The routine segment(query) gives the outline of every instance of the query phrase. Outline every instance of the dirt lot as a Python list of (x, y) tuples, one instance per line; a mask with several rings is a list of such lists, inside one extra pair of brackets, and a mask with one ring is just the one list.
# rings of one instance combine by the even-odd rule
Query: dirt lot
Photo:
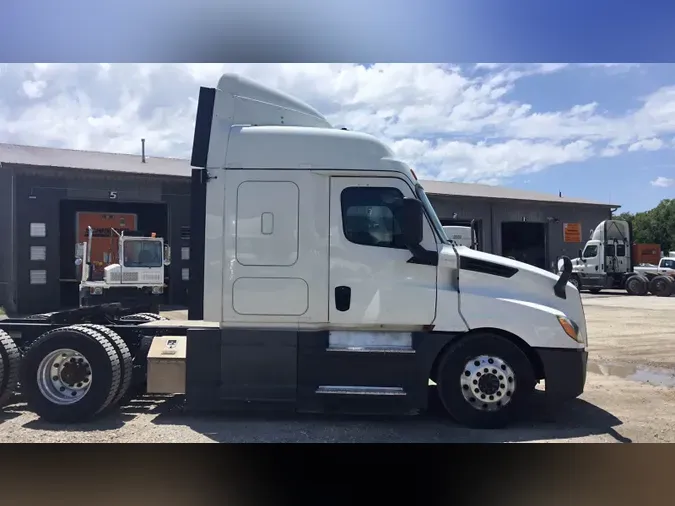
[[(429, 415), (408, 419), (319, 418), (314, 417), (273, 418), (262, 416), (220, 416), (196, 417), (183, 413), (179, 401), (146, 397), (97, 422), (65, 429), (40, 422), (19, 403), (8, 407), (0, 416), (0, 442), (432, 442), (675, 442), (675, 334), (672, 321), (675, 314), (675, 298), (635, 297), (605, 293), (597, 295), (584, 295), (585, 309), (589, 327), (591, 362), (586, 391), (581, 398), (553, 411), (540, 398), (528, 422), (501, 431), (478, 431), (465, 429)], [(171, 312), (168, 317), (181, 317), (183, 312)]]

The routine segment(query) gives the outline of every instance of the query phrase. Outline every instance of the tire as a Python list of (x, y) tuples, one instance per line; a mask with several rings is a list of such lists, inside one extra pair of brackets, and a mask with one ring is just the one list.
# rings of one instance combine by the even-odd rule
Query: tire
[(581, 284), (580, 280), (577, 275), (572, 275), (569, 280), (568, 282), (570, 283), (578, 289), (576, 290), (581, 290)]
[(649, 284), (649, 291), (654, 295), (658, 297), (668, 297), (672, 294), (673, 290), (673, 282), (669, 277), (660, 275), (653, 277)]
[[(533, 367), (525, 353), (516, 345), (507, 339), (498, 335), (487, 333), (481, 333), (467, 336), (451, 346), (444, 353), (439, 364), (437, 381), (440, 400), (451, 418), (460, 424), (471, 428), (490, 429), (505, 427), (520, 418), (526, 410), (533, 393), (536, 382)], [(488, 385), (482, 384), (482, 378), (487, 378)], [(495, 392), (490, 400), (490, 392)], [(489, 370), (487, 376), (483, 371)], [(504, 371), (508, 374), (498, 374)]]
[(127, 315), (120, 318), (120, 321), (141, 321), (145, 322), (158, 321), (163, 321), (168, 320), (167, 318), (157, 314), (151, 313), (136, 313), (138, 314)]
[(19, 350), (14, 341), (5, 331), (0, 330), (0, 407), (5, 407), (16, 390), (18, 384), (21, 360), (21, 356)]
[(602, 289), (600, 288), (592, 288), (594, 289), (589, 289), (590, 293), (593, 294), (598, 294), (600, 293)]
[(625, 283), (625, 289), (629, 295), (638, 296), (643, 296), (647, 294), (649, 290), (649, 281), (641, 275), (636, 275), (628, 278)]
[[(53, 330), (45, 333), (32, 343), (24, 354), (20, 377), (22, 392), (30, 409), (47, 422), (66, 423), (83, 422), (95, 417), (109, 406), (119, 391), (122, 372), (121, 364), (114, 346), (104, 335), (93, 329), (80, 326), (71, 326)], [(61, 371), (68, 371), (68, 377), (62, 378), (62, 373), (52, 377), (52, 370)]]
[(111, 329), (102, 325), (90, 324), (75, 325), (75, 327), (79, 327), (90, 328), (100, 333), (108, 339), (115, 349), (121, 366), (121, 378), (118, 390), (113, 399), (110, 403), (109, 407), (117, 406), (128, 390), (133, 377), (133, 362), (130, 350), (127, 345), (117, 333)]

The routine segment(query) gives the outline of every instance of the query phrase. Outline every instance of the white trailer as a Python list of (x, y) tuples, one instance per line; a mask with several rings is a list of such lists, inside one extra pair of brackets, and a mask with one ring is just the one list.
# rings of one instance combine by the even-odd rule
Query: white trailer
[(545, 380), (546, 395), (555, 403), (579, 396), (585, 387), (587, 352), (586, 322), (579, 292), (568, 280), (572, 269), (568, 258), (561, 276), (526, 264), (451, 244), (413, 170), (380, 141), (370, 135), (333, 128), (321, 114), (300, 100), (234, 75), (223, 75), (216, 88), (201, 88), (192, 154), (191, 301), (188, 321), (143, 322), (115, 304), (0, 322), (15, 338), (1, 337), (5, 392), (15, 383), (21, 359), (20, 387), (30, 409), (48, 421), (83, 421), (112, 409), (137, 381), (147, 381), (147, 393), (184, 394), (187, 410), (272, 409), (302, 412), (394, 413), (415, 414), (428, 408), (431, 379), (447, 414), (461, 424), (483, 428), (504, 426), (527, 412), (537, 381)]

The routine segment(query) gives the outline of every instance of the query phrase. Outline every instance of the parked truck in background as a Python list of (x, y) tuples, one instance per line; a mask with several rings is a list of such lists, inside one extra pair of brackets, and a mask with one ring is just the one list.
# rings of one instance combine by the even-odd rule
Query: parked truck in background
[[(667, 267), (672, 260), (667, 258), (661, 258), (659, 245), (634, 244), (632, 240), (632, 228), (629, 222), (622, 220), (605, 220), (596, 226), (590, 239), (579, 253), (579, 257), (572, 260), (573, 269), (570, 282), (582, 290), (588, 290), (592, 293), (598, 293), (604, 289), (624, 289), (631, 295), (646, 295), (650, 293), (663, 297), (671, 296), (675, 285), (675, 272)], [(657, 261), (653, 264), (645, 261)]]
[(111, 411), (137, 381), (146, 383), (145, 392), (184, 395), (186, 409), (196, 411), (269, 409), (281, 411), (410, 414), (426, 410), (433, 394), (451, 417), (462, 425), (484, 428), (504, 426), (527, 412), (538, 381), (545, 380), (545, 393), (554, 405), (582, 394), (586, 378), (587, 328), (579, 290), (568, 282), (573, 267), (567, 258), (560, 276), (514, 260), (457, 246), (448, 241), (441, 224), (412, 168), (396, 158), (391, 149), (374, 137), (333, 127), (319, 112), (295, 98), (238, 76), (224, 75), (216, 87), (200, 89), (192, 157), (191, 279), (189, 321), (144, 321), (119, 303), (0, 321), (0, 403), (19, 385), (29, 410), (52, 422), (80, 422)]
[(478, 244), (476, 231), (472, 221), (472, 226), (467, 226), (453, 225), (443, 226), (443, 230), (445, 233), (447, 238), (455, 244), (460, 246), (464, 246), (473, 249), (478, 249)]
[(77, 244), (75, 257), (76, 271), (79, 276), (79, 295), (80, 307), (93, 306), (105, 303), (116, 302), (145, 307), (145, 312), (158, 313), (165, 289), (165, 267), (170, 264), (170, 251), (163, 239), (152, 233), (147, 237), (131, 229), (97, 228), (87, 225), (84, 230), (86, 240)]

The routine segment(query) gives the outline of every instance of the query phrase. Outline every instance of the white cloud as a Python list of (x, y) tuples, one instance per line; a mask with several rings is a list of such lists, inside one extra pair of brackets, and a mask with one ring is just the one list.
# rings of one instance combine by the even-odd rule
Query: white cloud
[(661, 176), (659, 177), (658, 177), (654, 180), (650, 182), (651, 185), (657, 187), (665, 188), (673, 186), (675, 186), (675, 179)]
[(655, 151), (659, 150), (663, 148), (665, 144), (661, 139), (657, 138), (651, 138), (647, 139), (641, 140), (632, 144), (628, 148), (628, 152), (633, 152), (642, 150), (651, 151)]
[(629, 151), (673, 148), (661, 139), (675, 137), (675, 87), (662, 88), (643, 98), (641, 108), (613, 116), (601, 112), (598, 102), (577, 105), (566, 110), (538, 112), (538, 106), (513, 99), (512, 93), (523, 79), (587, 67), (614, 68), (615, 64), (580, 64), (543, 63), (537, 64), (479, 64), (472, 66), (417, 64), (378, 64), (367, 67), (351, 64), (48, 64), (0, 66), (0, 141), (81, 149), (138, 153), (141, 138), (146, 138), (149, 155), (189, 157), (198, 86), (214, 86), (222, 72), (236, 72), (296, 95), (322, 111), (334, 124), (371, 133), (391, 144), (397, 155), (414, 165), (424, 177), (494, 183), (516, 175), (538, 172), (552, 166), (600, 157), (613, 157)]

